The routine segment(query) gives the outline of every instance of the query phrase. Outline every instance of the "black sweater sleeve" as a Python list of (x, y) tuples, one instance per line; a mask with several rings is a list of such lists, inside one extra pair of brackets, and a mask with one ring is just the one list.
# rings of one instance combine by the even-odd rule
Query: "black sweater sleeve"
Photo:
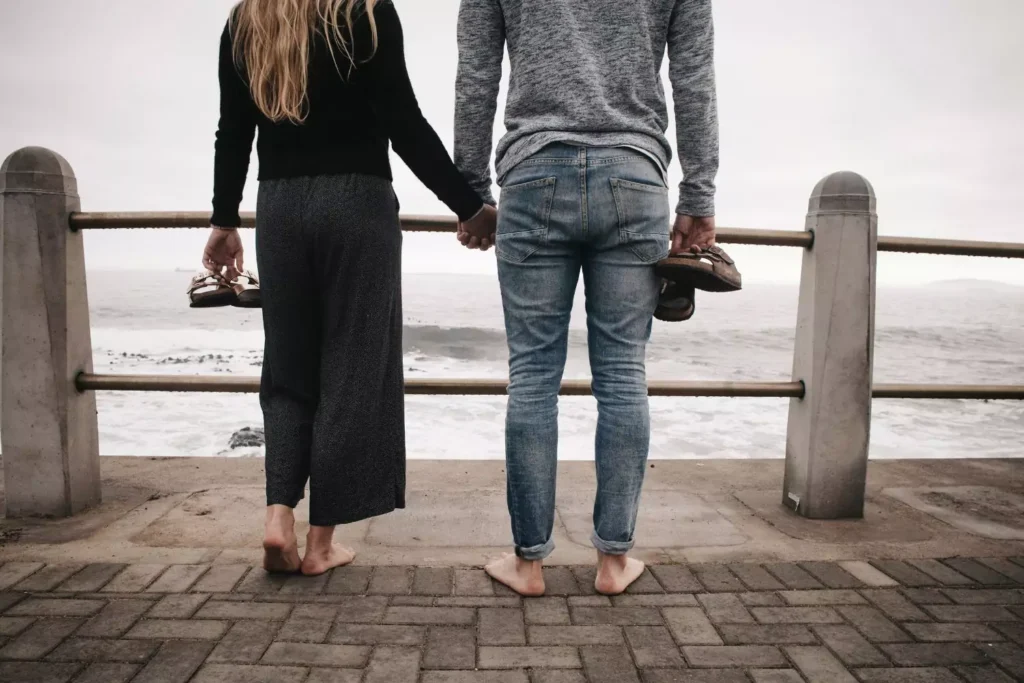
[(215, 145), (213, 212), (211, 224), (220, 227), (238, 227), (240, 223), (239, 210), (248, 171), (257, 122), (256, 110), (248, 91), (248, 87), (234, 62), (232, 42), (229, 26), (225, 26), (221, 39), (219, 62), (220, 102), (220, 116)]
[[(397, 11), (391, 2), (379, 2), (375, 9), (378, 37), (377, 50), (369, 60), (356, 66), (356, 77), (362, 81), (373, 109), (391, 141), (395, 151), (422, 182), (463, 221), (472, 218), (485, 204), (458, 170), (437, 134), (422, 114), (408, 74), (404, 52), (404, 35)], [(365, 54), (372, 41), (368, 20), (365, 15), (355, 25), (356, 52)]]

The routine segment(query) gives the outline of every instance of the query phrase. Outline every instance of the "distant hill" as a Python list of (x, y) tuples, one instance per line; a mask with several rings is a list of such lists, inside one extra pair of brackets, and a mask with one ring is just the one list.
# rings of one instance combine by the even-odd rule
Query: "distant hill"
[(939, 289), (965, 291), (966, 290), (975, 291), (979, 290), (997, 292), (1019, 292), (1024, 290), (1023, 286), (997, 281), (978, 279), (954, 279), (952, 280), (944, 280), (931, 283), (930, 287)]

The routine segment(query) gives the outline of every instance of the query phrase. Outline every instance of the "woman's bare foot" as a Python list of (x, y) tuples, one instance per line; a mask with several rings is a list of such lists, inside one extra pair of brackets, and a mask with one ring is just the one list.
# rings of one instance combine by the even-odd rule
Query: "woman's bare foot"
[(319, 549), (312, 551), (308, 548), (302, 560), (301, 569), (302, 573), (307, 576), (316, 576), (324, 573), (333, 568), (348, 565), (354, 560), (356, 554), (353, 550), (338, 544), (333, 544), (325, 550)]
[(507, 586), (519, 594), (528, 597), (535, 597), (543, 595), (545, 591), (545, 584), (542, 571), (542, 562), (524, 560), (512, 554), (507, 554), (500, 559), (486, 566), (485, 571), (495, 580)]
[(644, 573), (645, 567), (644, 562), (622, 555), (608, 555), (598, 552), (598, 565), (595, 583), (595, 588), (598, 593), (611, 596), (621, 594)]
[(301, 561), (299, 556), (297, 540), (294, 529), (294, 515), (292, 509), (282, 505), (270, 505), (267, 509), (265, 528), (263, 567), (266, 571), (277, 573), (294, 573), (300, 569)]
[(307, 535), (306, 551), (301, 564), (301, 570), (304, 575), (315, 576), (322, 574), (333, 568), (349, 564), (355, 559), (355, 551), (333, 542), (334, 526), (328, 527), (311, 526)]

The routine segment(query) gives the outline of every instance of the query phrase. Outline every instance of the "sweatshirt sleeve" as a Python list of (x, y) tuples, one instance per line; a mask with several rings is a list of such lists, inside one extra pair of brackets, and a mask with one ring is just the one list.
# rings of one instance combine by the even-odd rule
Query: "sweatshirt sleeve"
[(680, 197), (676, 213), (697, 217), (715, 216), (715, 183), (719, 165), (719, 132), (714, 54), (714, 35), (712, 0), (678, 0), (671, 18), (668, 43), (670, 75), (674, 96), (677, 132), (678, 152), (684, 175), (680, 188)]
[[(404, 51), (404, 37), (401, 22), (392, 2), (379, 2), (374, 12), (378, 35), (377, 50), (366, 63), (356, 65), (357, 71), (361, 71), (369, 98), (376, 114), (386, 130), (395, 151), (423, 183), (462, 220), (469, 220), (483, 207), (483, 201), (459, 172), (437, 134), (422, 114), (409, 77)], [(368, 20), (364, 14), (357, 23), (355, 29), (356, 41), (365, 45), (372, 40)]]
[(455, 162), (472, 187), (490, 204), (495, 204), (492, 191), (491, 159), (493, 148), (493, 134), (502, 69), (505, 41), (504, 17), (498, 0), (461, 0), (458, 24), (459, 61), (456, 88), (455, 141)]
[(220, 115), (215, 144), (213, 211), (211, 225), (225, 228), (238, 227), (241, 223), (239, 211), (249, 166), (252, 147), (255, 136), (257, 123), (256, 109), (251, 99), (247, 85), (235, 64), (229, 24), (224, 30), (221, 38), (219, 59)]

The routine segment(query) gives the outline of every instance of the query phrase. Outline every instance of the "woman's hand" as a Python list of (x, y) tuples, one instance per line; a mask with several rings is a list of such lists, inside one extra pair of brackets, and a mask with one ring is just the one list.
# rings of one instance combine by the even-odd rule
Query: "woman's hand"
[(492, 206), (485, 204), (481, 211), (470, 220), (458, 224), (458, 240), (469, 249), (479, 249), (486, 252), (495, 242), (495, 237), (498, 211)]
[(223, 275), (228, 282), (234, 281), (244, 269), (243, 256), (243, 246), (237, 229), (226, 229), (211, 225), (211, 233), (203, 254), (203, 264), (206, 269), (217, 274)]

